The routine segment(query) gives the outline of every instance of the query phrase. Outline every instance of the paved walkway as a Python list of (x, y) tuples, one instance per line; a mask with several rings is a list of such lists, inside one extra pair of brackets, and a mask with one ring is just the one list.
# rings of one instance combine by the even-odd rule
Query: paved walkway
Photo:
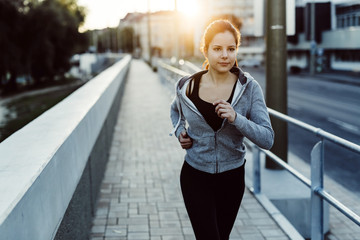
[[(180, 147), (175, 137), (169, 137), (171, 126), (169, 117), (170, 95), (160, 83), (156, 74), (141, 60), (133, 60), (130, 71), (116, 127), (108, 164), (101, 190), (98, 206), (91, 233), (91, 240), (108, 240), (113, 239), (126, 240), (140, 240), (144, 239), (157, 240), (186, 240), (195, 239), (183, 202), (179, 184), (179, 174), (183, 161), (184, 151)], [(282, 240), (289, 239), (247, 189), (231, 236), (231, 240)]]

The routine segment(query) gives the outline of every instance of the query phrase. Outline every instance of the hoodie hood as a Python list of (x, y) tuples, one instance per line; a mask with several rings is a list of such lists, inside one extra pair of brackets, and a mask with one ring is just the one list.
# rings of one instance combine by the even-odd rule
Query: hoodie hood
[[(247, 81), (246, 73), (242, 71), (239, 67), (235, 66), (230, 69), (230, 72), (238, 76), (238, 82), (239, 80), (241, 84), (244, 85), (248, 82)], [(179, 80), (177, 86), (179, 89), (183, 89), (182, 88), (187, 81), (194, 78), (202, 75), (208, 72), (208, 70), (204, 70), (188, 76), (186, 76), (184, 77)]]

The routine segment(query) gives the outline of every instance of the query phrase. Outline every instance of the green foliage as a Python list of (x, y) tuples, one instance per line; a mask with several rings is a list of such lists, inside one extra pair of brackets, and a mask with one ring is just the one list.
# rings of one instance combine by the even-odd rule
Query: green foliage
[(1, 34), (0, 41), (0, 85), (2, 86), (6, 80), (9, 80), (9, 86), (14, 84), (14, 81), (18, 72), (21, 71), (21, 66), (20, 57), (21, 49), (19, 45), (19, 36), (22, 30), (21, 25), (23, 21), (23, 16), (19, 14), (17, 10), (16, 5), (8, 0), (0, 0), (0, 30)]
[(134, 32), (133, 28), (129, 27), (124, 27), (126, 28), (121, 29), (120, 34), (120, 40), (121, 38), (120, 44), (120, 48), (123, 49), (124, 52), (132, 52), (134, 47), (133, 45), (134, 39), (133, 41), (134, 36)]
[(90, 42), (92, 38), (93, 39), (97, 39), (91, 42), (91, 44), (97, 47), (97, 52), (103, 53), (108, 51), (115, 52), (133, 52), (134, 46), (133, 47), (134, 37), (134, 31), (132, 27), (126, 27), (121, 29), (117, 28), (108, 28), (100, 30), (93, 30), (86, 33), (89, 35)]
[(31, 76), (36, 84), (52, 80), (56, 76), (62, 75), (70, 69), (70, 65), (69, 61), (72, 55), (79, 51), (86, 49), (88, 42), (85, 34), (78, 33), (79, 26), (84, 23), (86, 11), (83, 7), (78, 6), (76, 0), (45, 0), (41, 1), (33, 0), (0, 0), (0, 30), (1, 34), (0, 43), (0, 49), (2, 54), (0, 56), (0, 87), (4, 86), (6, 91), (12, 91), (16, 90), (16, 77), (20, 75)]

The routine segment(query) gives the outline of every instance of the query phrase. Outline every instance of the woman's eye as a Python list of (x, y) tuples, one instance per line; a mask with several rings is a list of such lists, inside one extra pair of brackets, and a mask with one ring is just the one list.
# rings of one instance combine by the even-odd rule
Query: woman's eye
[(220, 48), (214, 48), (214, 51), (220, 51)]
[(235, 48), (231, 48), (229, 49), (231, 52), (235, 51)]

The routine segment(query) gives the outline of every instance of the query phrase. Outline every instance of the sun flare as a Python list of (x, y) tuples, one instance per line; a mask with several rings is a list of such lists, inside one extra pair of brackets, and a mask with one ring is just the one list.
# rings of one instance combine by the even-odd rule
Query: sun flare
[(199, 8), (197, 0), (177, 0), (177, 5), (178, 11), (185, 15), (186, 16), (190, 18), (192, 18), (196, 17), (199, 13)]

